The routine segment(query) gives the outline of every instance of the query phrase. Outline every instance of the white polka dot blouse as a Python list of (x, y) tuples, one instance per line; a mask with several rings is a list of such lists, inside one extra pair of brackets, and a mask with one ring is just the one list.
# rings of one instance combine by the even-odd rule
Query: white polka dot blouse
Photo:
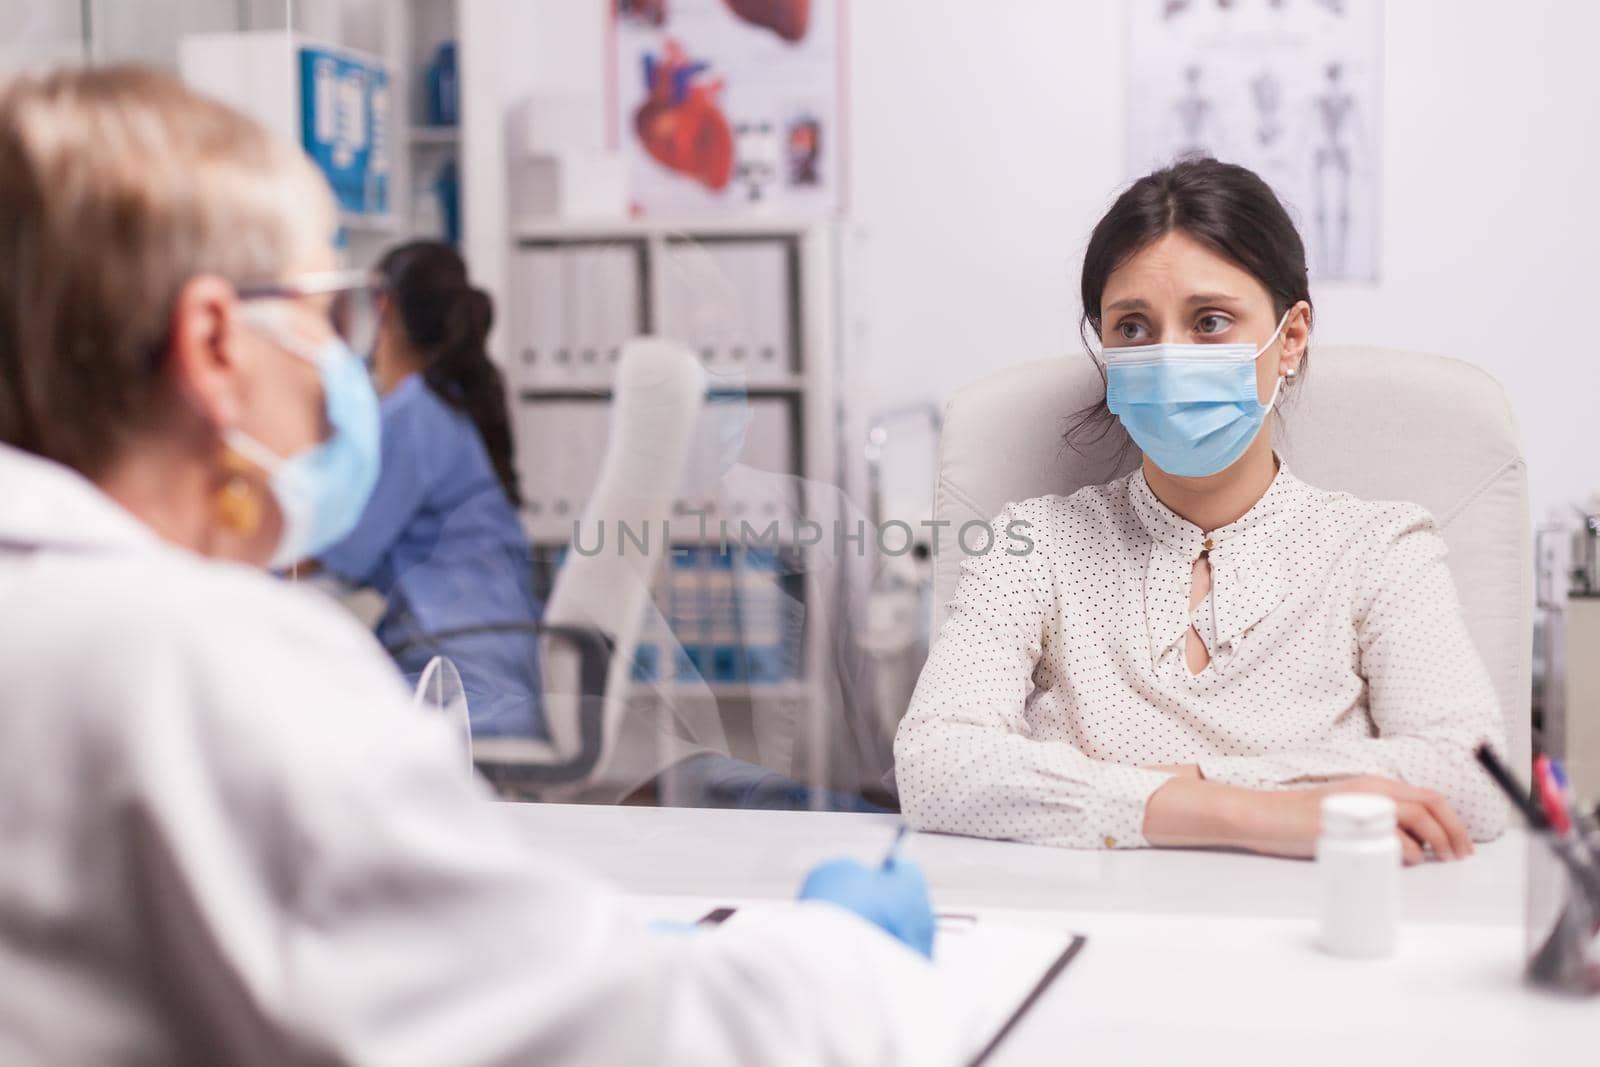
[[(1207, 779), (1258, 789), (1304, 786), (1353, 775), (1378, 774), (1442, 792), (1478, 841), (1501, 831), (1506, 808), (1471, 756), (1482, 738), (1503, 746), (1503, 726), (1491, 684), (1464, 624), (1441, 537), (1430, 514), (1413, 503), (1372, 502), (1307, 486), (1282, 465), (1267, 492), (1241, 519), (1207, 534), (1160, 503), (1139, 471), (1109, 484), (1009, 504), (993, 524), (993, 550), (965, 558), (950, 607), (895, 740), (896, 772), (904, 814), (916, 828), (1082, 848), (1141, 846), (1145, 802), (1170, 776), (1145, 766), (1196, 763)], [(1191, 613), (1188, 607), (1192, 567), (1209, 535), (1212, 590)], [(1197, 674), (1185, 663), (1185, 635), (1193, 625), (1211, 658)]]

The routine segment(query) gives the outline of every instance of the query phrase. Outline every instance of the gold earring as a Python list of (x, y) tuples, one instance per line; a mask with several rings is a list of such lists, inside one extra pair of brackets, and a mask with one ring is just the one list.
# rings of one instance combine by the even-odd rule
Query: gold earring
[(248, 462), (230, 450), (224, 449), (222, 456), (222, 466), (229, 473), (215, 497), (217, 518), (225, 528), (244, 537), (253, 536), (261, 525), (263, 508), (260, 494), (245, 476), (250, 468)]

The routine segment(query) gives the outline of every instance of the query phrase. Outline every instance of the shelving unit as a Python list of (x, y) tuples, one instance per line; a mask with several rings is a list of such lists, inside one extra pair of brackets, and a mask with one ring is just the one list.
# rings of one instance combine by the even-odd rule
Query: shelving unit
[[(252, 30), (189, 34), (181, 39), (178, 51), (179, 71), (187, 82), (248, 113), (281, 136), (303, 146), (328, 176), (340, 203), (338, 220), (344, 236), (346, 257), (355, 263), (364, 261), (373, 248), (392, 238), (401, 228), (394, 206), (404, 189), (395, 176), (397, 71), (385, 48), (383, 28), (352, 38), (291, 25), (285, 30)], [(337, 30), (329, 22), (316, 29)]]
[(349, 266), (368, 266), (392, 244), (416, 236), (437, 237), (438, 226), (427, 224), (418, 209), (418, 190), (427, 190), (445, 159), (462, 151), (459, 126), (422, 126), (426, 112), (422, 98), (425, 64), (439, 43), (456, 37), (458, 18), (456, 0), (329, 0), (325, 3), (296, 5), (286, 28), (193, 34), (184, 37), (179, 49), (179, 69), (186, 80), (254, 116), (282, 135), (302, 144), (302, 94), (308, 91), (299, 68), (302, 48), (326, 49), (366, 61), (386, 80), (383, 112), (373, 116), (373, 138), (382, 156), (382, 179), (388, 187), (384, 210), (368, 212), (341, 210), (338, 220), (345, 239), (344, 258)]
[[(836, 233), (831, 225), (770, 220), (520, 220), (512, 226), (502, 348), (516, 405), (514, 427), (527, 503), (524, 520), (538, 551), (553, 561), (564, 549), (598, 474), (608, 427), (615, 359), (624, 341), (641, 333), (680, 339), (700, 354), (712, 378), (710, 401), (730, 384), (751, 410), (741, 463), (757, 472), (744, 483), (765, 487), (772, 493), (747, 500), (685, 499), (678, 503), (685, 514), (706, 510), (710, 537), (700, 543), (692, 521), (685, 537), (674, 522), (673, 543), (703, 550), (717, 543), (716, 520), (727, 519), (736, 542), (741, 518), (759, 530), (774, 518), (808, 514), (813, 503), (803, 498), (836, 485), (835, 286)], [(736, 752), (753, 749), (731, 735), (760, 728), (750, 717), (798, 707), (796, 722), (813, 721), (806, 711), (823, 700), (835, 605), (827, 583), (799, 581), (784, 587), (803, 615), (792, 677), (760, 681), (719, 679), (701, 662), (701, 680), (641, 682), (641, 699), (653, 692), (684, 699), (707, 695), (716, 701)], [(673, 625), (673, 582), (685, 579), (669, 558), (658, 585), (656, 601)], [(832, 574), (819, 558), (826, 544), (799, 549), (799, 570)], [(803, 738), (810, 759), (821, 759), (824, 746)], [(734, 656), (743, 655), (747, 633), (733, 634)], [(679, 649), (692, 644), (692, 635), (676, 634)], [(795, 776), (808, 776), (812, 767), (787, 767)]]
[[(461, 125), (428, 125), (426, 71), (436, 49), (443, 41), (458, 40), (460, 23), (457, 0), (408, 0), (404, 5), (405, 38), (403, 52), (410, 79), (405, 97), (407, 159), (405, 168), (408, 198), (404, 204), (410, 236), (421, 238), (443, 237), (443, 208), (435, 201), (430, 201), (439, 171), (447, 159), (462, 159), (464, 144)], [(459, 205), (461, 183), (458, 172), (457, 183)]]
[[(581, 386), (532, 386), (520, 389), (518, 395), (525, 402), (560, 399), (609, 401), (613, 396), (610, 386), (585, 387)], [(746, 385), (743, 391), (751, 397), (776, 397), (801, 395), (808, 389), (808, 383), (800, 375), (785, 379)]]
[(674, 236), (698, 239), (715, 238), (789, 238), (828, 226), (823, 224), (796, 223), (774, 218), (731, 218), (711, 216), (702, 218), (683, 217), (666, 220), (656, 218), (604, 220), (524, 218), (512, 220), (512, 238), (517, 243), (592, 238), (616, 240)]
[[(644, 333), (678, 338), (699, 351), (713, 379), (711, 388), (731, 387), (751, 400), (783, 404), (791, 424), (786, 461), (761, 468), (832, 484), (835, 394), (832, 370), (835, 340), (831, 308), (834, 234), (830, 226), (768, 224), (739, 226), (626, 221), (607, 226), (599, 223), (519, 225), (513, 235), (509, 289), (503, 298), (508, 379), (519, 401), (518, 428), (532, 449), (552, 404), (608, 405), (614, 362), (627, 338)], [(590, 471), (547, 480), (535, 459), (525, 459), (523, 476), (533, 484), (573, 486), (564, 514), (581, 511)], [(719, 268), (718, 257), (734, 263), (751, 251), (767, 257), (769, 292), (752, 296), (753, 280)], [(565, 538), (540, 529), (539, 541), (559, 544)], [(600, 450), (585, 447), (597, 469)]]

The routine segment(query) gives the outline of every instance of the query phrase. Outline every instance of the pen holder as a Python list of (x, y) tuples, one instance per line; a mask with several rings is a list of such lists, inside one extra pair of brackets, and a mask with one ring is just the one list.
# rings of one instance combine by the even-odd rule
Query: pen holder
[(1526, 927), (1526, 981), (1535, 987), (1578, 996), (1600, 995), (1600, 901), (1595, 900), (1551, 847), (1557, 844), (1553, 832), (1541, 831), (1529, 834)]

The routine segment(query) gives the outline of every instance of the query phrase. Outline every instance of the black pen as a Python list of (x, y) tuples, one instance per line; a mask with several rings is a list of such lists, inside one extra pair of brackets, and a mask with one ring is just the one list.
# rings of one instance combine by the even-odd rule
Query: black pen
[(1542, 838), (1568, 869), (1593, 905), (1600, 907), (1600, 874), (1589, 860), (1586, 851), (1565, 835), (1550, 832), (1550, 823), (1531, 797), (1485, 742), (1476, 749), (1477, 759), (1525, 819), (1533, 831), (1540, 832)]
[(1476, 749), (1476, 758), (1517, 809), (1521, 812), (1532, 829), (1545, 830), (1551, 827), (1545, 814), (1533, 800), (1528, 790), (1523, 789), (1512, 774), (1499, 759), (1487, 743), (1483, 743)]

